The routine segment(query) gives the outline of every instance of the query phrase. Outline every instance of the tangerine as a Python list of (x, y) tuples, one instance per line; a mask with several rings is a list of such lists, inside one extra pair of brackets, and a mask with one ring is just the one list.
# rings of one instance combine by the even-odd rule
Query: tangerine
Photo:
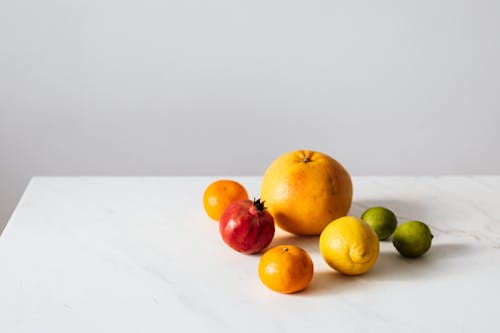
[(282, 293), (292, 293), (300, 291), (306, 288), (309, 284), (313, 276), (313, 263), (310, 257), (306, 251), (299, 247), (291, 245), (281, 245), (273, 248), (264, 253), (260, 260), (258, 270), (259, 276), (264, 285), (274, 291)]
[(248, 200), (248, 194), (245, 188), (238, 182), (231, 180), (219, 180), (210, 184), (206, 189), (203, 195), (203, 205), (208, 216), (214, 220), (219, 221), (224, 211), (233, 201), (240, 200)]

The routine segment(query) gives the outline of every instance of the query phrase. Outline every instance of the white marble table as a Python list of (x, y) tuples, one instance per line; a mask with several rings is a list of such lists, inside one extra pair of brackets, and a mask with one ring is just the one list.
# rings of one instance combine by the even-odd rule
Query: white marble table
[[(401, 222), (410, 219), (419, 219), (429, 224), (435, 236), (432, 249), (418, 260), (400, 257), (390, 242), (382, 242), (380, 259), (368, 274), (357, 277), (347, 277), (336, 273), (325, 264), (319, 254), (317, 237), (299, 238), (278, 231), (272, 245), (287, 243), (299, 245), (308, 250), (315, 264), (315, 275), (308, 289), (298, 294), (284, 295), (272, 292), (261, 284), (257, 274), (258, 255), (246, 256), (233, 251), (220, 240), (217, 223), (205, 216), (201, 202), (202, 193), (207, 184), (218, 177), (154, 178), (36, 178), (32, 180), (0, 239), (0, 332), (207, 332), (312, 332), (316, 330), (338, 332), (404, 331), (411, 332), (498, 332), (500, 325), (500, 177), (354, 177), (355, 198), (351, 214), (358, 215), (368, 206), (383, 205), (393, 209)], [(251, 196), (258, 195), (260, 178), (234, 177), (245, 185)]]

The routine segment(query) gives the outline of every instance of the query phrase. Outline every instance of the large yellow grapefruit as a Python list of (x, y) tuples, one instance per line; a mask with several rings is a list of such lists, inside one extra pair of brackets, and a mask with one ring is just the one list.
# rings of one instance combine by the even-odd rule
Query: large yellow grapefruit
[(318, 235), (332, 221), (347, 214), (351, 206), (352, 198), (352, 184), (350, 176), (341, 164), (328, 155), (318, 152), (307, 150), (298, 150), (280, 156), (269, 166), (264, 175), (261, 190), (261, 196), (278, 226), (285, 230), (298, 235)]

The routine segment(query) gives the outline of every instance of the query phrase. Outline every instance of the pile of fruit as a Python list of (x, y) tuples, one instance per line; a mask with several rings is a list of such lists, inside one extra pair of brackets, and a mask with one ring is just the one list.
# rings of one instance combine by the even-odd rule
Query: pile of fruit
[[(357, 275), (365, 273), (376, 263), (379, 253), (379, 241), (392, 236), (393, 243), (398, 252), (405, 257), (419, 257), (429, 250), (433, 237), (427, 225), (419, 221), (411, 221), (397, 226), (397, 218), (393, 212), (383, 207), (373, 207), (366, 210), (361, 217), (347, 216), (351, 206), (353, 190), (350, 175), (338, 161), (323, 153), (305, 150), (288, 153), (277, 158), (267, 169), (263, 178), (260, 199), (249, 200), (247, 190), (240, 184), (231, 180), (219, 180), (209, 185), (204, 192), (203, 199), (204, 208), (210, 218), (220, 222), (219, 228), (223, 241), (236, 251), (246, 254), (259, 253), (271, 243), (275, 233), (275, 225), (295, 235), (319, 235), (319, 246), (321, 254), (328, 265), (340, 273), (348, 275)], [(302, 248), (292, 245), (281, 245), (265, 251), (260, 260), (258, 270), (261, 281), (272, 290), (283, 293), (292, 293), (305, 289), (312, 279), (314, 272), (313, 263), (308, 253)]]

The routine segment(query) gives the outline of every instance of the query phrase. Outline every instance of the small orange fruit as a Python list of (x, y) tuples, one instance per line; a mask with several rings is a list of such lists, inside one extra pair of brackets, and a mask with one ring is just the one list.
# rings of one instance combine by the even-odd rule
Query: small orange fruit
[(240, 200), (244, 200), (248, 199), (248, 195), (246, 189), (238, 182), (230, 180), (219, 180), (210, 184), (206, 189), (203, 196), (203, 203), (205, 210), (209, 217), (219, 222), (224, 211), (233, 201)]
[(310, 282), (313, 276), (313, 263), (310, 257), (306, 251), (299, 247), (291, 245), (281, 245), (273, 248), (264, 253), (260, 260), (258, 270), (260, 278), (264, 285), (273, 290), (282, 293), (293, 293), (305, 289)]

